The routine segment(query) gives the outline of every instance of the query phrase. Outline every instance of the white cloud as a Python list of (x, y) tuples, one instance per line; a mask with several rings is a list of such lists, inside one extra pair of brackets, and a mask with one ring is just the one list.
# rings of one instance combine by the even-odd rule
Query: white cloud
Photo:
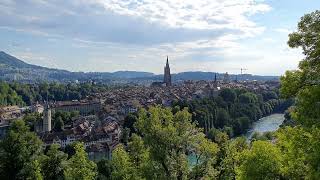
[(259, 29), (256, 24), (248, 19), (248, 16), (269, 11), (272, 7), (262, 2), (258, 2), (254, 0), (177, 0), (93, 0), (92, 2), (101, 4), (108, 10), (124, 15), (141, 17), (151, 22), (159, 22), (174, 28), (212, 29), (221, 29), (225, 28), (246, 31), (253, 33), (260, 30)]
[[(231, 33), (240, 37), (244, 37), (253, 36), (264, 31), (264, 27), (259, 26), (249, 18), (253, 15), (269, 11), (272, 8), (264, 2), (253, 0), (71, 0), (67, 1), (63, 0), (49, 1), (24, 0), (16, 1), (6, 0), (5, 3), (0, 4), (0, 10), (10, 9), (10, 16), (3, 14), (3, 18), (0, 17), (3, 26), (8, 26), (20, 29), (26, 29), (32, 31), (43, 31), (44, 34), (59, 34), (67, 36), (75, 36), (72, 38), (78, 38), (97, 41), (115, 41), (128, 43), (146, 41), (157, 43), (168, 42), (171, 37), (173, 41), (188, 41), (187, 35), (190, 41), (197, 39), (220, 36), (224, 33)], [(130, 36), (136, 36), (137, 40), (132, 37), (126, 37), (126, 33)], [(125, 37), (118, 37), (121, 35)]]
[[(254, 38), (263, 33), (266, 27), (252, 20), (255, 15), (268, 12), (272, 9), (265, 1), (259, 0), (67, 0), (42, 1), (34, 0), (6, 0), (0, 2), (0, 29), (4, 30), (28, 33), (45, 38), (55, 52), (59, 52), (59, 44), (63, 43), (64, 47), (74, 51), (60, 50), (69, 55), (52, 55), (49, 60), (63, 58), (56, 66), (67, 68), (71, 70), (94, 71), (139, 70), (161, 73), (166, 54), (172, 59), (173, 71), (196, 70), (205, 70), (225, 72), (243, 66), (248, 66), (252, 73), (264, 74), (268, 73), (267, 68), (261, 65), (265, 60), (269, 66), (275, 69), (278, 62), (275, 58), (284, 59), (288, 63), (290, 58), (295, 58), (290, 54), (283, 54), (280, 49), (262, 48), (265, 43), (275, 44), (272, 35), (264, 38), (259, 37), (261, 42), (258, 46), (245, 44), (244, 40)], [(35, 59), (34, 62), (45, 60), (35, 56), (23, 57), (30, 59)], [(286, 32), (290, 30), (278, 28), (274, 32)], [(75, 53), (75, 60), (70, 60)], [(45, 62), (41, 64), (49, 64), (53, 62)], [(284, 70), (283, 66), (277, 73)]]

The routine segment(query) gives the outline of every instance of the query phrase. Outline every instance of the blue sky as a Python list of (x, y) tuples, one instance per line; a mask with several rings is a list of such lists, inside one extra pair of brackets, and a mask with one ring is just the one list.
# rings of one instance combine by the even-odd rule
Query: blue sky
[(296, 25), (302, 15), (320, 8), (320, 0), (177, 0), (49, 0), (0, 0), (0, 50), (7, 52), (29, 63), (74, 71), (105, 71), (132, 70), (162, 73), (166, 55), (170, 58), (171, 67), (173, 72), (191, 71), (212, 71), (219, 72), (240, 73), (240, 68), (248, 68), (247, 73), (266, 75), (282, 75), (286, 70), (295, 69), (298, 63), (303, 57), (300, 49), (289, 49), (287, 45), (288, 34), (296, 29)]

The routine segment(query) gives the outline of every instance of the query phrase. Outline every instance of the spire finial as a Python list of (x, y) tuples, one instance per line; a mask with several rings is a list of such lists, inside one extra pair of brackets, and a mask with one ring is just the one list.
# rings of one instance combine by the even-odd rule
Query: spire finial
[(166, 66), (169, 66), (169, 62), (168, 57), (167, 55)]

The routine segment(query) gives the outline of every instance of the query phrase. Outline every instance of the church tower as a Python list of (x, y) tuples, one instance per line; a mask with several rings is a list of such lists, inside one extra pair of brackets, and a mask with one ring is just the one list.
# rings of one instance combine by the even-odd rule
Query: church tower
[(49, 104), (46, 104), (45, 107), (43, 120), (43, 132), (50, 132), (51, 130), (51, 121), (52, 119), (51, 114), (51, 110)]
[(166, 66), (164, 68), (164, 83), (165, 83), (167, 87), (172, 85), (171, 78), (170, 68), (169, 64), (168, 55), (167, 57)]
[(215, 73), (213, 85), (214, 85), (214, 88), (217, 88), (218, 86), (217, 73)]

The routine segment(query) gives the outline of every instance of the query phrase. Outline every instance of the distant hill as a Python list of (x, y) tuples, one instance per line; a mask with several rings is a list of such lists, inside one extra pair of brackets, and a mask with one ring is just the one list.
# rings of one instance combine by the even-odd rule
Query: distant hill
[(60, 81), (65, 82), (78, 80), (82, 81), (93, 80), (105, 81), (107, 82), (113, 80), (125, 79), (138, 78), (150, 77), (155, 75), (152, 73), (147, 72), (129, 71), (118, 71), (113, 73), (103, 72), (91, 72), (87, 73), (81, 72), (72, 72), (65, 70), (55, 69), (43, 67), (35, 65), (29, 64), (21, 60), (2, 51), (0, 51), (0, 75), (1, 75), (0, 79), (9, 81), (13, 80), (25, 82), (50, 81)]
[(36, 66), (34, 65), (28, 64), (2, 51), (0, 51), (0, 65), (2, 66), (6, 66), (14, 68), (37, 68), (40, 66)]
[[(224, 76), (224, 73), (206, 72), (196, 71), (194, 72), (185, 72), (174, 74), (173, 73), (173, 78), (175, 81), (194, 80), (213, 80), (216, 74), (218, 80), (222, 80)], [(250, 81), (255, 80), (261, 81), (276, 80), (276, 81), (280, 79), (279, 78), (278, 76), (263, 76), (247, 74), (238, 75), (230, 74), (229, 76), (230, 80), (237, 80), (241, 81), (248, 80)]]
[[(42, 81), (72, 82), (77, 80), (80, 81), (85, 81), (92, 80), (105, 83), (132, 83), (147, 84), (154, 81), (162, 81), (163, 75), (156, 75), (152, 73), (148, 72), (132, 71), (119, 71), (111, 73), (109, 72), (90, 72), (86, 73), (82, 72), (73, 72), (65, 70), (48, 68), (35, 65), (29, 64), (21, 60), (2, 51), (0, 51), (0, 80), (26, 82), (32, 83)], [(196, 80), (213, 80), (215, 73), (213, 72), (206, 72), (197, 71), (193, 72), (185, 72), (174, 74), (172, 76), (173, 81)], [(277, 80), (280, 78), (276, 76), (258, 76), (247, 74), (239, 76), (235, 75), (230, 75), (230, 79), (233, 80), (237, 79), (240, 80)], [(223, 74), (217, 73), (217, 78), (222, 80)]]
[(133, 78), (150, 77), (155, 76), (155, 74), (147, 72), (131, 71), (118, 71), (113, 73), (112, 72), (111, 77), (122, 78), (128, 79)]
[(77, 75), (75, 73), (64, 70), (54, 69), (39, 66), (26, 63), (24, 61), (20, 60), (15, 57), (8, 54), (2, 51), (0, 53), (0, 70), (1, 80), (13, 80), (29, 82), (35, 82), (40, 80), (57, 81), (62, 81), (66, 79), (71, 79), (76, 78)]
[[(218, 80), (223, 80), (224, 74), (222, 73), (211, 72), (193, 71), (195, 72), (192, 71), (188, 72), (184, 72), (173, 74), (172, 75), (172, 80), (176, 82), (180, 81), (191, 80), (214, 80), (215, 75), (216, 75)], [(255, 80), (260, 81), (279, 81), (279, 76), (265, 76), (246, 74), (238, 75), (230, 74), (229, 76), (230, 80), (235, 80), (244, 81), (246, 80), (251, 81)], [(147, 79), (150, 81), (162, 81), (163, 77), (163, 75), (154, 75), (156, 76), (141, 78), (135, 78), (138, 79)]]

